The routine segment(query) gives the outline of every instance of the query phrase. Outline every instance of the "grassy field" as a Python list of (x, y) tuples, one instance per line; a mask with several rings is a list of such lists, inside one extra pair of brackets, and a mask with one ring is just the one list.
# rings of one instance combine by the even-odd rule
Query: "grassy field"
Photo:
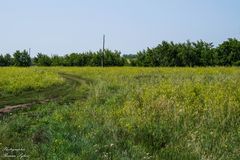
[[(0, 158), (7, 159), (6, 154), (13, 154), (18, 157), (26, 155), (22, 158), (37, 159), (124, 159), (187, 159), (191, 160), (206, 159), (213, 160), (240, 159), (240, 68), (132, 68), (128, 67), (98, 68), (74, 68), (66, 67), (40, 68), (35, 67), (31, 68), (0, 68), (0, 109), (8, 105), (13, 105), (49, 99), (46, 103), (36, 103), (29, 108), (8, 113), (0, 117)], [(20, 152), (11, 150), (21, 148)]]

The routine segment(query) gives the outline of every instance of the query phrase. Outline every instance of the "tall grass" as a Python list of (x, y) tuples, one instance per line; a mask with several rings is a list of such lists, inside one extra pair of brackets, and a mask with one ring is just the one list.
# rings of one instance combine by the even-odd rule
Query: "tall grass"
[(25, 68), (10, 67), (6, 68), (0, 68), (0, 94), (7, 93), (11, 93), (15, 94), (28, 90), (40, 90), (38, 89), (46, 88), (52, 85), (60, 84), (64, 82), (62, 78), (57, 74), (53, 72), (49, 71), (45, 71), (47, 70), (43, 68), (38, 68), (34, 67), (30, 68)]
[(21, 111), (0, 121), (0, 148), (4, 146), (10, 146), (15, 147), (22, 146), (28, 150), (25, 152), (33, 158), (52, 159), (214, 159), (240, 159), (240, 87), (240, 70), (236, 68), (118, 68), (59, 68), (51, 68), (51, 71), (64, 72), (92, 80), (92, 83), (85, 83), (76, 88), (77, 92), (78, 100), (71, 104), (60, 105), (56, 103), (50, 103), (46, 105), (37, 106), (27, 111)]

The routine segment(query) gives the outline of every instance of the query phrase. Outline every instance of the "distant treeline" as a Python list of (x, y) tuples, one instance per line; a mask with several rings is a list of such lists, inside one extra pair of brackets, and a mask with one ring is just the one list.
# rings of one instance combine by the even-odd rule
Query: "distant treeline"
[(144, 66), (148, 67), (165, 66), (230, 66), (240, 66), (240, 41), (236, 39), (229, 39), (218, 46), (214, 47), (212, 43), (208, 43), (203, 41), (192, 42), (188, 41), (184, 43), (178, 43), (168, 42), (164, 41), (155, 48), (148, 48), (135, 54), (127, 55), (121, 55), (121, 52), (117, 51), (105, 50), (104, 55), (102, 50), (97, 51), (97, 52), (73, 53), (64, 56), (60, 56), (56, 55), (50, 56), (40, 53), (35, 57), (31, 59), (30, 56), (26, 50), (22, 51), (17, 51), (13, 54), (13, 58), (10, 54), (0, 55), (0, 66), (29, 66), (33, 65), (42, 66), (101, 66), (102, 62), (102, 59), (104, 59), (104, 66)]
[[(33, 65), (38, 66), (101, 66), (102, 64), (103, 51), (101, 50), (100, 50), (96, 52), (91, 52), (91, 51), (83, 53), (72, 53), (64, 56), (60, 56), (56, 55), (51, 56), (45, 55), (47, 54), (38, 53), (36, 57), (32, 58), (30, 56), (26, 50), (22, 51), (17, 51), (13, 54), (12, 58), (10, 54), (2, 55), (0, 55), (0, 66), (29, 66)], [(117, 51), (113, 51), (106, 49), (104, 52), (104, 59), (103, 57), (104, 66), (122, 66), (126, 65), (127, 61), (127, 59), (121, 56), (121, 52)]]

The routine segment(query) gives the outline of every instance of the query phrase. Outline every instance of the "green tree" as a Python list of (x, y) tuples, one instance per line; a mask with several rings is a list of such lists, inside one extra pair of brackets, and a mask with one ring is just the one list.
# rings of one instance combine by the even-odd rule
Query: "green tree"
[(11, 55), (9, 54), (4, 55), (6, 56), (0, 55), (0, 66), (11, 66), (13, 62), (12, 61)]
[(51, 66), (52, 62), (51, 58), (48, 56), (41, 53), (38, 53), (37, 57), (34, 58), (34, 64), (36, 64), (38, 66)]
[(116, 51), (112, 51), (108, 49), (106, 51), (105, 49), (104, 58), (104, 66), (123, 66), (125, 62), (124, 61), (122, 57), (121, 56), (121, 52), (119, 51), (114, 50)]
[(15, 52), (13, 56), (14, 58), (14, 65), (17, 66), (21, 66), (25, 67), (27, 66), (31, 66), (31, 58), (27, 51), (26, 50), (22, 51), (22, 52), (18, 50), (18, 51)]
[(65, 64), (64, 57), (58, 56), (59, 55), (54, 55), (51, 57), (52, 65), (53, 66), (64, 66)]
[(2, 55), (0, 55), (0, 66), (6, 66), (4, 56)]
[(4, 57), (6, 66), (10, 66), (13, 65), (13, 60), (10, 54), (6, 54)]
[(196, 63), (194, 63), (198, 66), (212, 66), (216, 64), (216, 59), (215, 52), (213, 47), (214, 47), (212, 43), (208, 43), (201, 40), (194, 43), (193, 43), (195, 55), (196, 55)]
[(227, 66), (232, 65), (239, 61), (240, 61), (240, 41), (234, 38), (234, 39), (231, 38), (226, 41), (225, 41), (221, 44), (219, 46), (216, 50), (217, 50), (218, 65), (222, 65)]

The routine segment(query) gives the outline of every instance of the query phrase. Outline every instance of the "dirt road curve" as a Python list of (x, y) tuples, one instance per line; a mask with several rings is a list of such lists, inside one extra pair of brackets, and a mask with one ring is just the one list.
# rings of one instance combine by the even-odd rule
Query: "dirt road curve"
[[(0, 117), (4, 115), (5, 114), (10, 113), (16, 110), (22, 109), (29, 108), (35, 105), (40, 104), (44, 104), (57, 99), (56, 97), (54, 98), (50, 98), (39, 101), (35, 101), (23, 104), (11, 105), (5, 106), (4, 108), (0, 109)], [(81, 78), (74, 75), (67, 74), (63, 73), (59, 73), (62, 77), (66, 79), (67, 83), (71, 83), (72, 85), (73, 86), (85, 83), (89, 80)]]

